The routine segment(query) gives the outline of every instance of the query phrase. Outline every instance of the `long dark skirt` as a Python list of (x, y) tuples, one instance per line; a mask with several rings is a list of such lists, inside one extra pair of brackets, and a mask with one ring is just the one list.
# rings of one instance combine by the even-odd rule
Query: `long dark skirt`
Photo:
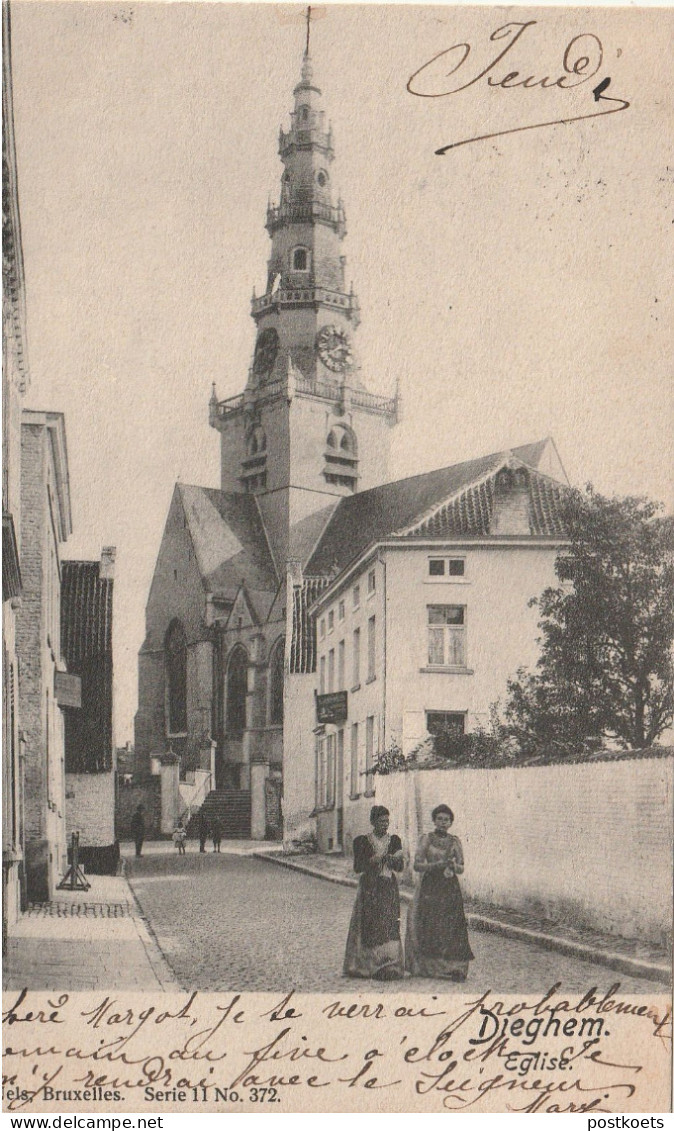
[(404, 977), (403, 951), (400, 935), (400, 904), (398, 886), (395, 877), (377, 877), (373, 879), (363, 875), (360, 880), (349, 928), (344, 964), (344, 975), (352, 977), (375, 978), (382, 980)]
[(405, 960), (406, 969), (416, 976), (445, 977), (461, 980), (467, 975), (469, 961), (474, 957), (469, 944), (466, 921), (459, 882), (456, 876), (446, 877), (440, 868), (426, 873), (417, 887), (408, 915)]

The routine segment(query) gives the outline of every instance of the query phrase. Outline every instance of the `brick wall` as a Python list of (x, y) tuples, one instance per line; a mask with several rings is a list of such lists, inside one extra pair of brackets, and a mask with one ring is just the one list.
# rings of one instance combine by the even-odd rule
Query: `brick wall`
[(80, 774), (66, 774), (66, 821), (68, 840), (73, 832), (80, 832), (80, 846), (109, 846), (115, 841), (115, 788), (113, 771), (99, 774), (84, 773)]

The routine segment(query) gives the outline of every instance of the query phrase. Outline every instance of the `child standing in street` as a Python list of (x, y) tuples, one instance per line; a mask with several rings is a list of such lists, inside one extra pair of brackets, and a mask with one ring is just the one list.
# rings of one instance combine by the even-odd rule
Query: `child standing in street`
[(177, 849), (179, 854), (185, 854), (185, 847), (187, 836), (186, 829), (184, 828), (182, 820), (180, 820), (172, 835), (173, 841)]

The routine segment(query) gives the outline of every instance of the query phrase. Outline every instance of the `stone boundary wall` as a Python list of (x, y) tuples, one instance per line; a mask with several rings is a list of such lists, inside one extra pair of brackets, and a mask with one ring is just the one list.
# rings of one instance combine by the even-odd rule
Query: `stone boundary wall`
[(131, 785), (123, 785), (120, 781), (117, 793), (115, 816), (116, 839), (121, 840), (132, 840), (131, 827), (131, 819), (138, 805), (143, 804), (145, 811), (145, 829), (147, 838), (155, 837), (160, 834), (161, 820), (161, 784), (159, 774), (145, 779)]
[(391, 829), (404, 837), (406, 851), (412, 855), (419, 835), (432, 827), (430, 810), (443, 801), (456, 813), (453, 830), (462, 842), (467, 865), (461, 885), (466, 896), (552, 919), (563, 920), (629, 938), (643, 938), (660, 944), (671, 937), (672, 907), (673, 757), (641, 757), (633, 759), (531, 767), (421, 771), (376, 777), (376, 801), (391, 809)]

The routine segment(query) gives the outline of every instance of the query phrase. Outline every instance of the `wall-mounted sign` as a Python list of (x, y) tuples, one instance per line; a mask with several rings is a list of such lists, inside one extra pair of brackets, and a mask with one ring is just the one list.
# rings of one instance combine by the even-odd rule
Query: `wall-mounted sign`
[(60, 707), (81, 708), (81, 677), (70, 673), (60, 672), (56, 671), (54, 682), (54, 695)]
[(347, 717), (347, 691), (340, 691), (316, 696), (316, 717), (318, 723), (336, 723), (343, 722)]

